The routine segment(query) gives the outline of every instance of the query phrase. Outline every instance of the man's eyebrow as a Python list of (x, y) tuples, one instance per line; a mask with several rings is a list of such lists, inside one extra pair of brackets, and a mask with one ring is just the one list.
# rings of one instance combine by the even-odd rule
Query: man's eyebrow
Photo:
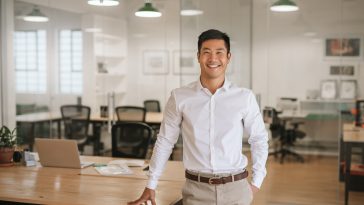
[(209, 48), (203, 47), (202, 50), (212, 50)]
[[(212, 49), (204, 47), (200, 50), (212, 50)], [(227, 50), (224, 48), (218, 48), (214, 50), (222, 51), (220, 50)]]

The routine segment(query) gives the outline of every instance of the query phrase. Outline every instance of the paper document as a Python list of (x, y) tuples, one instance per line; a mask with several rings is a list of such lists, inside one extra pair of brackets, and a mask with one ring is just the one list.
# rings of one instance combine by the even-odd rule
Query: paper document
[(118, 160), (114, 160), (109, 162), (108, 165), (110, 165), (117, 164), (115, 165), (125, 164), (130, 167), (140, 167), (144, 166), (145, 163), (144, 160), (131, 160), (122, 159)]
[(96, 170), (102, 175), (109, 176), (126, 175), (133, 174), (133, 171), (125, 164), (121, 164), (117, 165), (113, 164), (111, 165), (95, 167)]

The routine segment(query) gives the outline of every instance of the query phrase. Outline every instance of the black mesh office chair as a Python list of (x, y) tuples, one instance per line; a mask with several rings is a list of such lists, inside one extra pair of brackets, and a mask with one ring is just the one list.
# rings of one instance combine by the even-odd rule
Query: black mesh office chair
[(118, 121), (127, 122), (145, 122), (146, 111), (145, 108), (141, 107), (131, 106), (120, 106), (115, 108), (116, 116), (117, 114)]
[[(160, 105), (159, 101), (157, 100), (145, 100), (144, 103), (144, 107), (146, 110), (146, 112), (161, 112)], [(154, 132), (154, 135), (152, 140), (152, 144), (154, 144), (157, 138), (158, 132), (159, 134), (160, 124), (151, 124), (153, 125), (149, 125), (153, 128)]]
[(304, 122), (293, 122), (295, 121), (290, 122), (293, 128), (287, 129), (286, 126), (286, 120), (282, 120), (279, 116), (280, 112), (273, 108), (267, 107), (263, 110), (265, 122), (270, 124), (270, 129), (273, 139), (279, 139), (279, 147), (273, 152), (269, 153), (269, 155), (273, 155), (276, 157), (280, 154), (280, 163), (283, 163), (286, 156), (290, 155), (294, 157), (299, 161), (303, 163), (305, 159), (301, 155), (291, 150), (296, 140), (305, 137), (306, 134), (298, 129), (298, 126)]
[(157, 100), (145, 100), (144, 103), (144, 108), (145, 108), (147, 112), (161, 112), (160, 105), (159, 101)]
[(91, 110), (90, 107), (79, 105), (62, 105), (61, 108), (62, 120), (64, 124), (65, 136), (65, 138), (70, 139), (76, 140), (78, 144), (78, 147), (81, 152), (83, 152), (84, 146), (93, 140), (88, 136), (88, 130), (90, 119), (90, 114)]
[(153, 131), (151, 127), (144, 123), (136, 122), (118, 122), (117, 124), (113, 125), (112, 130), (112, 157), (117, 157), (134, 158), (145, 159), (147, 154), (148, 149), (153, 133)]

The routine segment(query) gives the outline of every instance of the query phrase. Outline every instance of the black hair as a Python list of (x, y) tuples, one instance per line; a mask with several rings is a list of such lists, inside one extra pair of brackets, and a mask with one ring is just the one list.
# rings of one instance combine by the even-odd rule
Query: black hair
[(224, 40), (226, 49), (227, 49), (227, 52), (230, 53), (230, 38), (227, 34), (215, 29), (210, 29), (201, 33), (198, 38), (198, 53), (199, 53), (202, 46), (202, 43), (208, 40), (216, 39), (220, 40)]

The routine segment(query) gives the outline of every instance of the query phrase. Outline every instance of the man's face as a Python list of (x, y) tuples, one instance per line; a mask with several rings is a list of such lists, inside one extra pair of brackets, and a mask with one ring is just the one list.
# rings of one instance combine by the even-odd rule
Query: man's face
[(198, 60), (200, 64), (201, 72), (201, 77), (207, 79), (214, 79), (218, 78), (225, 77), (225, 72), (228, 64), (230, 60), (231, 54), (227, 52), (227, 49), (225, 45), (224, 40), (216, 39), (212, 39), (210, 40), (204, 41), (201, 46), (201, 48), (198, 54)]

